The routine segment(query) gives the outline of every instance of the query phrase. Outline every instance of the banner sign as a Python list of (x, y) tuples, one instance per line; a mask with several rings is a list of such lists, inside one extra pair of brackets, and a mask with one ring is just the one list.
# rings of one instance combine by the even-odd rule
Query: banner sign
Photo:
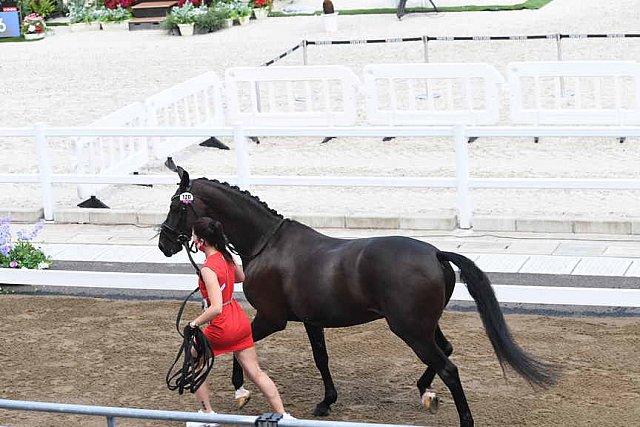
[(19, 37), (21, 33), (20, 30), (20, 20), (18, 11), (2, 11), (0, 14), (0, 38), (9, 37)]

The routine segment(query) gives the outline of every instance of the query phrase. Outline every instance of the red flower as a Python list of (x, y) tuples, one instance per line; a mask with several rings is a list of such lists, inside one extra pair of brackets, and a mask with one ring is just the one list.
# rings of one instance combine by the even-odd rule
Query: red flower
[(179, 0), (178, 5), (178, 7), (181, 7), (188, 2), (192, 4), (193, 6), (198, 7), (201, 5), (202, 1), (203, 0)]
[(124, 9), (125, 9), (131, 6), (133, 2), (133, 0), (103, 0), (103, 3), (107, 8), (112, 9), (116, 9), (118, 5), (119, 6)]
[(271, 4), (272, 0), (255, 0), (254, 3), (254, 7), (256, 8), (267, 7)]
[(40, 26), (36, 26), (36, 33), (39, 33), (43, 31), (43, 30)]

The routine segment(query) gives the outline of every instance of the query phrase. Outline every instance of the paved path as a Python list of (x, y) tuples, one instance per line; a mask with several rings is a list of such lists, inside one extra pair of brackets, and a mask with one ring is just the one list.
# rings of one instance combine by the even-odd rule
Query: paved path
[[(586, 235), (526, 233), (481, 233), (461, 230), (431, 232), (422, 230), (320, 229), (324, 233), (332, 236), (349, 238), (388, 235), (404, 235), (428, 242), (443, 250), (459, 252), (471, 258), (485, 271), (495, 273), (541, 274), (638, 278), (640, 283), (640, 239), (636, 236), (606, 235)], [(157, 249), (157, 232), (155, 227), (61, 224), (47, 224), (40, 237), (45, 243), (42, 248), (56, 261), (74, 261), (100, 263), (127, 263), (188, 264), (188, 257), (182, 252), (171, 258), (166, 257)]]
[[(593, 235), (525, 233), (483, 233), (460, 230), (445, 232), (409, 230), (327, 228), (318, 230), (333, 237), (350, 238), (390, 235), (404, 235), (431, 243), (440, 249), (462, 253), (473, 260), (485, 271), (493, 284), (556, 287), (640, 289), (640, 238), (621, 235)], [(52, 269), (61, 270), (141, 273), (192, 274), (193, 270), (184, 251), (170, 258), (165, 257), (157, 247), (157, 228), (127, 225), (63, 224), (47, 224), (39, 237), (45, 244), (40, 245), (54, 260)], [(131, 299), (183, 299), (191, 288), (191, 283), (184, 275), (181, 284), (174, 282), (174, 291), (143, 289), (130, 289), (63, 286), (13, 286), (14, 292), (44, 295), (66, 295)], [(504, 312), (533, 313), (548, 315), (588, 316), (640, 316), (640, 307), (576, 306), (510, 303), (502, 302)], [(465, 301), (452, 301), (447, 308), (457, 310), (475, 310), (475, 304)], [(236, 297), (242, 301), (244, 297), (239, 285)], [(196, 254), (196, 261), (202, 263), (202, 254)], [(169, 276), (158, 276), (170, 281)]]

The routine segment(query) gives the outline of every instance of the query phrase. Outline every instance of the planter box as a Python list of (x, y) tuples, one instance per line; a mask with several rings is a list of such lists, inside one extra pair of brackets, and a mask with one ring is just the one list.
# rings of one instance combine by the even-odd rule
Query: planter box
[(194, 35), (195, 25), (193, 24), (178, 24), (181, 36), (192, 36)]
[(45, 37), (45, 33), (44, 32), (42, 33), (38, 33), (24, 34), (25, 41), (26, 40), (37, 40), (42, 39)]
[(237, 18), (236, 21), (238, 24), (239, 25), (243, 25), (249, 22), (249, 16), (244, 16)]
[(233, 25), (233, 19), (229, 18), (225, 19), (223, 19), (222, 24), (222, 28), (231, 28)]
[(268, 8), (254, 8), (253, 10), (253, 14), (256, 20), (260, 20), (265, 19), (268, 17), (269, 12)]

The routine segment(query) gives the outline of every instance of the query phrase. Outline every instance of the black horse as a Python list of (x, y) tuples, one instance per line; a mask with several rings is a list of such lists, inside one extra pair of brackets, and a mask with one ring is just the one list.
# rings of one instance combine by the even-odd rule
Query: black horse
[[(452, 394), (462, 426), (473, 426), (473, 419), (458, 374), (458, 369), (449, 359), (452, 347), (439, 328), (438, 321), (454, 289), (455, 275), (450, 263), (458, 266), (469, 291), (475, 301), (486, 331), (501, 364), (506, 364), (534, 385), (546, 386), (555, 383), (555, 368), (528, 355), (513, 340), (487, 277), (471, 260), (459, 254), (441, 251), (429, 244), (406, 237), (380, 237), (347, 240), (328, 237), (296, 221), (285, 219), (254, 196), (228, 184), (202, 178), (191, 181), (187, 172), (178, 167), (181, 182), (171, 201), (169, 213), (161, 228), (159, 248), (168, 257), (181, 250), (191, 234), (191, 225), (199, 216), (209, 216), (222, 222), (230, 241), (242, 258), (246, 274), (243, 290), (247, 299), (257, 311), (252, 324), (253, 338), (257, 341), (285, 328), (289, 320), (303, 322), (311, 344), (316, 365), (324, 381), (325, 397), (313, 410), (314, 415), (328, 415), (337, 395), (329, 369), (323, 328), (351, 326), (385, 318), (391, 330), (410, 346), (421, 361), (428, 367), (416, 384), (426, 407), (434, 411), (437, 404), (434, 393), (428, 390), (436, 374), (442, 379)], [(233, 383), (237, 390), (243, 383), (243, 372), (234, 360)]]

